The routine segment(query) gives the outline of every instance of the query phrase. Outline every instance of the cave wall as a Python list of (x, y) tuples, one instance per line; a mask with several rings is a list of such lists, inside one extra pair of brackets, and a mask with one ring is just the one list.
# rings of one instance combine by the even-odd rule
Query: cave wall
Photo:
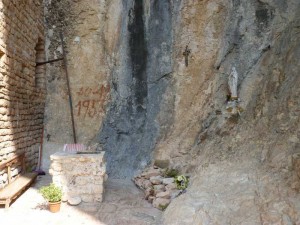
[[(299, 63), (297, 59), (299, 55), (299, 1), (232, 1), (228, 4), (223, 1), (204, 1), (200, 2), (188, 1), (183, 3), (180, 17), (181, 24), (177, 27), (185, 27), (193, 21), (202, 21), (205, 14), (200, 11), (205, 7), (207, 15), (214, 2), (221, 10), (216, 11), (214, 19), (210, 15), (202, 29), (209, 33), (207, 27), (208, 21), (214, 21), (212, 28), (219, 28), (216, 52), (207, 51), (194, 57), (196, 63), (207, 63), (209, 57), (202, 58), (205, 53), (213, 57), (208, 68), (210, 74), (202, 84), (206, 87), (193, 101), (188, 110), (189, 117), (182, 113), (176, 122), (172, 133), (159, 143), (156, 153), (158, 158), (170, 159), (172, 165), (191, 175), (191, 183), (186, 193), (171, 203), (164, 214), (164, 224), (299, 224), (299, 217), (299, 137)], [(235, 66), (239, 74), (238, 87), (240, 114), (232, 114), (228, 112), (226, 98), (229, 93), (227, 81), (232, 66)], [(210, 42), (211, 37), (202, 36), (197, 43)], [(174, 112), (178, 113), (184, 109), (182, 102)], [(188, 28), (187, 33), (194, 33), (193, 28)], [(195, 16), (191, 17), (191, 11), (196, 10)], [(180, 43), (181, 39), (177, 38), (175, 44)], [(181, 123), (185, 118), (187, 122)], [(176, 96), (181, 92), (176, 91)], [(200, 73), (202, 77), (206, 73)]]
[[(276, 165), (289, 163), (285, 159), (296, 153), (299, 147), (297, 105), (297, 62), (293, 61), (297, 56), (298, 27), (297, 10), (299, 4), (296, 0), (287, 2), (277, 1), (224, 1), (220, 0), (208, 1), (132, 1), (115, 0), (108, 2), (98, 0), (85, 2), (66, 2), (50, 1), (46, 5), (46, 20), (48, 28), (48, 58), (61, 56), (61, 49), (58, 37), (59, 30), (64, 30), (74, 102), (75, 120), (79, 141), (85, 143), (101, 143), (100, 148), (106, 151), (109, 172), (112, 177), (130, 177), (149, 163), (153, 158), (168, 161), (172, 167), (177, 167), (187, 173), (193, 173), (197, 168), (221, 161), (241, 159), (258, 159), (262, 154), (265, 161), (276, 159)], [(55, 148), (72, 141), (71, 128), (63, 68), (58, 64), (50, 66), (48, 72), (48, 93), (45, 125), (48, 135), (48, 150)], [(242, 111), (240, 115), (230, 115), (226, 109), (228, 90), (228, 77), (233, 65), (239, 74), (238, 84), (239, 106)], [(95, 85), (95, 94), (99, 87), (100, 99), (88, 97), (89, 85)], [(190, 51), (187, 65), (183, 54), (187, 46)], [(97, 117), (93, 117), (95, 107), (101, 107), (101, 112)], [(94, 105), (92, 101), (99, 101), (99, 105)], [(278, 146), (286, 146), (282, 152)], [(291, 146), (287, 140), (293, 140)]]
[[(79, 142), (87, 144), (100, 143), (99, 148), (106, 151), (109, 177), (128, 179), (155, 160), (161, 160), (191, 176), (191, 184), (186, 193), (173, 201), (164, 214), (166, 224), (299, 224), (299, 162), (300, 139), (299, 128), (299, 51), (300, 2), (296, 0), (285, 1), (275, 0), (228, 1), (222, 0), (199, 1), (189, 0), (123, 0), (55, 1), (46, 1), (45, 10), (48, 33), (46, 46), (48, 59), (61, 57), (61, 47), (58, 35), (60, 30), (64, 31), (70, 73), (71, 87), (75, 104), (74, 113)], [(45, 150), (47, 154), (62, 148), (63, 144), (72, 141), (72, 136), (64, 72), (60, 62), (47, 67), (47, 88)], [(238, 72), (238, 113), (231, 113), (228, 107), (228, 77), (233, 66)], [(190, 52), (187, 59), (184, 54), (186, 49)]]
[[(233, 66), (237, 69), (239, 75), (238, 84), (238, 93), (241, 101), (240, 105), (243, 110), (240, 120), (237, 121), (237, 125), (242, 121), (247, 120), (251, 125), (258, 116), (252, 111), (262, 107), (265, 103), (259, 103), (258, 97), (263, 98), (259, 101), (265, 101), (265, 97), (271, 95), (271, 92), (262, 94), (262, 80), (268, 81), (268, 76), (264, 77), (256, 71), (260, 66), (261, 61), (271, 49), (281, 35), (285, 34), (287, 28), (296, 18), (297, 1), (292, 1), (288, 4), (277, 1), (232, 1), (227, 5), (222, 1), (203, 1), (199, 2), (187, 1), (180, 4), (180, 12), (177, 18), (178, 22), (174, 28), (174, 67), (175, 75), (173, 76), (174, 88), (171, 94), (175, 94), (174, 119), (172, 123), (172, 127), (159, 143), (156, 148), (156, 157), (170, 159), (174, 166), (184, 167), (188, 170), (198, 165), (197, 160), (193, 166), (189, 159), (193, 157), (193, 151), (200, 151), (202, 143), (209, 137), (214, 138), (223, 135), (223, 130), (229, 133), (235, 123), (228, 127), (227, 113), (226, 108), (227, 95), (230, 94), (228, 86), (228, 77)], [(187, 42), (191, 51), (189, 66), (185, 67), (182, 53)], [(287, 46), (287, 40), (283, 43)]]
[[(160, 135), (160, 127), (163, 123), (165, 131), (172, 120), (172, 113), (168, 116), (161, 115), (161, 122), (157, 122), (158, 115), (162, 110), (167, 111), (172, 108), (173, 100), (163, 96), (166, 89), (171, 86), (169, 80), (173, 73), (172, 51), (173, 35), (172, 31), (173, 27), (172, 12), (173, 5), (171, 1), (114, 1), (109, 2), (101, 1), (76, 2), (68, 1), (46, 1), (45, 9), (46, 13), (46, 24), (48, 29), (47, 42), (47, 59), (59, 58), (62, 54), (61, 42), (58, 35), (63, 30), (67, 52), (68, 66), (75, 118), (75, 124), (78, 142), (88, 145), (100, 143), (99, 149), (105, 150), (108, 163), (108, 173), (113, 177), (130, 177), (151, 162), (152, 155), (156, 142)], [(59, 62), (48, 66), (47, 75), (47, 87), (48, 91), (45, 124), (45, 149), (46, 155), (44, 162), (46, 168), (48, 165), (47, 156), (53, 152), (62, 149), (64, 144), (73, 142), (73, 138), (66, 86), (66, 80), (62, 64)], [(163, 102), (169, 103), (164, 107)]]
[(108, 166), (108, 170), (111, 176), (116, 177), (129, 177), (133, 176), (134, 172), (145, 167), (151, 160), (155, 142), (159, 135), (159, 124), (156, 119), (161, 107), (162, 97), (166, 89), (169, 85), (168, 78), (172, 73), (172, 60), (171, 56), (172, 42), (172, 26), (171, 1), (127, 1), (125, 5), (123, 1), (121, 32), (118, 54), (117, 65), (112, 72), (112, 88), (110, 105), (98, 139), (107, 153)]
[[(95, 144), (92, 140), (98, 134), (106, 110), (106, 106), (110, 96), (110, 70), (108, 66), (106, 54), (106, 42), (104, 34), (105, 28), (106, 6), (105, 1), (100, 0), (82, 1), (70, 1), (45, 1), (45, 22), (47, 30), (46, 35), (46, 56), (48, 60), (57, 59), (62, 57), (62, 47), (60, 33), (63, 33), (64, 44), (68, 66), (70, 85), (73, 103), (73, 109), (77, 141), (82, 144), (89, 145)], [(73, 136), (65, 70), (62, 61), (47, 64), (47, 92), (46, 107), (44, 123), (45, 124), (44, 147), (43, 168), (47, 170), (50, 164), (49, 156), (53, 153), (58, 151), (62, 151), (64, 144), (73, 143), (74, 139)], [(116, 35), (112, 35), (111, 38), (116, 38)]]

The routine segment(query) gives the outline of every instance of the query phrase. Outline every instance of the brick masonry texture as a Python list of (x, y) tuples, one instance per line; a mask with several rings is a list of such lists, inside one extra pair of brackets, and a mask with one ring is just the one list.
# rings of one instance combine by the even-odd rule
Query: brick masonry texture
[[(43, 3), (39, 0), (2, 0), (0, 3), (0, 163), (21, 152), (25, 152), (26, 162), (26, 169), (30, 171), (36, 168), (38, 160), (39, 149), (43, 127), (43, 122), (46, 90), (45, 89), (45, 66), (40, 66), (36, 67), (36, 62), (45, 61), (44, 46)], [(7, 184), (7, 171), (0, 171), (0, 189)], [(12, 167), (15, 177), (20, 171), (17, 165)]]

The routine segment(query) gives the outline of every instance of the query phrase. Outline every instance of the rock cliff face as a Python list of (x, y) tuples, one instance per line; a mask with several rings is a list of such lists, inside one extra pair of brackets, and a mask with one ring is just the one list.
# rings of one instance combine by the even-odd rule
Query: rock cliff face
[[(106, 152), (108, 171), (111, 177), (129, 178), (155, 159), (164, 160), (184, 173), (191, 173), (191, 184), (186, 193), (171, 203), (165, 213), (165, 224), (300, 224), (299, 188), (300, 140), (299, 126), (300, 102), (300, 67), (299, 63), (300, 51), (300, 2), (296, 0), (285, 1), (273, 0), (226, 1), (222, 0), (199, 1), (189, 0), (129, 0), (93, 1), (69, 2), (68, 8), (57, 1), (49, 1), (48, 14), (50, 19), (53, 3), (62, 6), (53, 8), (54, 12), (59, 9), (58, 20), (48, 20), (49, 34), (49, 57), (60, 49), (55, 36), (59, 21), (66, 33), (69, 64), (72, 75), (71, 84), (79, 89), (74, 91), (76, 101), (81, 102), (85, 117), (81, 118), (83, 111), (77, 111), (79, 138), (83, 143), (99, 142)], [(81, 88), (91, 85), (108, 87), (101, 92), (101, 112), (98, 117), (92, 117), (94, 106), (82, 102), (94, 100), (79, 96)], [(228, 77), (233, 66), (238, 74), (238, 96), (240, 100), (235, 109), (239, 112), (234, 114), (227, 101), (229, 96)], [(48, 96), (48, 127), (50, 131), (57, 123), (57, 116), (62, 121), (70, 121), (61, 113), (53, 112), (55, 102), (62, 103), (56, 90)], [(63, 85), (63, 79), (49, 80), (48, 91)], [(69, 140), (68, 132), (56, 131), (59, 140)], [(49, 78), (61, 72), (52, 66), (48, 74)], [(49, 31), (54, 28), (54, 34)]]
[[(299, 1), (286, 2), (274, 1), (232, 1), (230, 5), (220, 1), (199, 2), (183, 3), (181, 13), (181, 27), (188, 25), (187, 20), (196, 21), (203, 20), (206, 12), (208, 20), (203, 23), (202, 29), (207, 34), (212, 33), (219, 45), (208, 51), (202, 48), (202, 53), (198, 53), (191, 62), (191, 68), (194, 63), (200, 65), (202, 69), (211, 60), (206, 72), (190, 72), (207, 78), (201, 81), (192, 80), (190, 86), (198, 86), (199, 95), (192, 94), (193, 88), (183, 85), (185, 81), (176, 80), (186, 89), (181, 93), (176, 90), (176, 95), (186, 102), (191, 101), (190, 107), (184, 107), (182, 102), (174, 112), (179, 113), (187, 109), (186, 113), (181, 113), (170, 134), (157, 146), (157, 155), (171, 160), (173, 164), (192, 173), (192, 184), (186, 193), (174, 201), (165, 211), (165, 224), (299, 224), (299, 171), (298, 167), (299, 155), (299, 78), (299, 32)], [(238, 85), (239, 105), (243, 112), (239, 115), (229, 115), (226, 109), (227, 81), (230, 70), (234, 65), (239, 73)], [(211, 38), (199, 35), (197, 44), (206, 42), (211, 44)], [(205, 8), (205, 14), (198, 11), (192, 19), (190, 11), (197, 10), (197, 5), (201, 9)], [(215, 5), (215, 12), (208, 11)], [(178, 41), (174, 44), (180, 43), (179, 36), (175, 35)], [(182, 96), (190, 94), (192, 99)], [(190, 33), (195, 34), (190, 28)]]
[[(116, 57), (112, 58), (117, 65), (113, 67), (111, 75), (112, 88), (110, 105), (98, 139), (107, 152), (108, 168), (111, 176), (118, 177), (131, 177), (136, 170), (144, 167), (150, 162), (155, 143), (159, 136), (159, 129), (160, 125), (156, 120), (161, 108), (162, 97), (165, 92), (167, 87), (172, 85), (168, 82), (168, 77), (171, 76), (172, 70), (172, 14), (170, 1), (142, 1), (136, 0), (123, 2), (122, 7), (120, 23), (120, 35), (117, 49), (115, 51)], [(115, 8), (115, 4), (111, 3), (108, 7)]]

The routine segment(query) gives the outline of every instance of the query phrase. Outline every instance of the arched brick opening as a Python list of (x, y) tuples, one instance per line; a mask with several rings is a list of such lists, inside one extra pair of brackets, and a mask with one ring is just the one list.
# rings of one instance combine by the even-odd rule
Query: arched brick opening
[[(45, 65), (38, 65), (40, 66), (36, 66), (35, 73), (35, 84), (36, 88), (40, 89), (44, 89), (45, 87)], [(44, 62), (45, 60), (45, 48), (44, 41), (40, 38), (39, 38), (35, 48), (36, 54), (36, 63), (39, 62)]]
[(3, 52), (1, 48), (0, 50), (0, 65), (1, 67), (4, 63), (5, 54), (4, 51)]
[(0, 59), (2, 59), (2, 58), (5, 54), (0, 48)]

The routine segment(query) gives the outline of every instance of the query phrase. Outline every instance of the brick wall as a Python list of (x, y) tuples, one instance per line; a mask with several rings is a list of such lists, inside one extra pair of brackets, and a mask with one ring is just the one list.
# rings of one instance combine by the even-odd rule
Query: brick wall
[[(36, 67), (36, 61), (45, 61), (44, 46), (43, 6), (41, 0), (1, 0), (0, 3), (0, 163), (8, 159), (18, 153), (25, 151), (27, 170), (33, 170), (37, 164), (43, 124), (45, 97), (46, 92), (45, 87), (45, 66), (40, 66)], [(0, 171), (0, 190), (7, 182), (6, 176), (7, 171)], [(16, 164), (13, 168), (13, 174), (16, 175), (20, 172), (20, 168)]]

